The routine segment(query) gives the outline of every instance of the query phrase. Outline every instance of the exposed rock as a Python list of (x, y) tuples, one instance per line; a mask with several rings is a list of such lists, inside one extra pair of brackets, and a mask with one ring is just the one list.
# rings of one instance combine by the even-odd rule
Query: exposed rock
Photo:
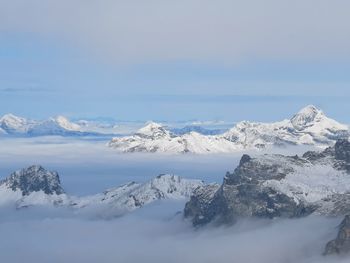
[(202, 212), (207, 212), (212, 213), (212, 210), (207, 208), (210, 206), (215, 207), (219, 209), (220, 207), (210, 203), (215, 200), (213, 197), (220, 187), (220, 184), (211, 184), (209, 185), (204, 185), (195, 189), (191, 197), (190, 202), (187, 202), (185, 208), (184, 213), (185, 217), (189, 217), (192, 218), (195, 225), (199, 225), (203, 224), (208, 223), (212, 217), (210, 214), (202, 214)]
[(56, 194), (57, 195), (63, 194), (65, 192), (61, 186), (59, 176), (56, 172), (48, 171), (41, 166), (37, 165), (34, 165), (29, 167), (15, 172), (5, 179), (0, 181), (0, 185), (4, 185), (14, 191), (21, 191), (22, 195), (25, 196), (35, 192), (43, 191), (45, 194), (50, 195)]
[(238, 166), (233, 173), (227, 173), (221, 186), (214, 192), (210, 192), (210, 198), (203, 194), (206, 190), (195, 191), (193, 196), (185, 208), (185, 216), (191, 218), (194, 225), (200, 225), (212, 222), (232, 224), (241, 217), (258, 217), (265, 218), (286, 217), (290, 218), (305, 216), (313, 213), (331, 215), (343, 215), (350, 212), (350, 186), (350, 178), (348, 173), (350, 149), (348, 142), (341, 140), (333, 147), (328, 148), (322, 152), (307, 152), (302, 156), (264, 155), (254, 158), (244, 154)]
[(325, 248), (324, 255), (341, 254), (349, 253), (350, 251), (350, 215), (346, 215), (344, 220), (340, 223), (338, 234), (336, 238), (328, 243)]

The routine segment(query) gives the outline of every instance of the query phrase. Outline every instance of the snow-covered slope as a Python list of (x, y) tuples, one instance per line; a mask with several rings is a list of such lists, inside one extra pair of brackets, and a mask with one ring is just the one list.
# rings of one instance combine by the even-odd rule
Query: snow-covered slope
[(18, 208), (35, 205), (47, 205), (67, 203), (68, 198), (61, 186), (58, 174), (55, 172), (48, 171), (39, 165), (34, 165), (15, 172), (5, 179), (0, 182), (0, 205), (14, 205)]
[(76, 124), (71, 122), (66, 118), (62, 116), (58, 116), (58, 117), (49, 119), (41, 122), (35, 123), (36, 124), (30, 126), (27, 133), (30, 135), (36, 136), (45, 135), (78, 135), (81, 133), (80, 128), (80, 126)]
[(35, 165), (15, 172), (5, 179), (0, 182), (0, 206), (13, 206), (18, 209), (20, 208), (39, 205), (46, 206), (57, 206), (69, 208), (76, 213), (88, 213), (93, 216), (108, 217), (120, 216), (158, 200), (188, 200), (196, 188), (205, 184), (200, 180), (185, 179), (175, 175), (164, 174), (160, 175), (149, 181), (144, 183), (131, 182), (127, 184), (107, 190), (103, 193), (90, 196), (80, 197), (69, 196), (64, 191), (60, 182), (59, 175), (55, 172), (49, 171), (38, 165)]
[(300, 217), (312, 214), (335, 216), (343, 216), (350, 213), (350, 143), (346, 140), (338, 140), (335, 145), (321, 152), (307, 152), (303, 156), (265, 155), (254, 157), (243, 155), (239, 165), (232, 173), (227, 173), (221, 186), (216, 188), (203, 187), (196, 190), (190, 201), (186, 204), (185, 215), (192, 219), (194, 225), (200, 225), (215, 221), (221, 223), (233, 223), (241, 217), (261, 217), (265, 218), (286, 217)]
[(300, 111), (289, 120), (273, 123), (260, 123), (244, 121), (237, 124), (231, 129), (223, 134), (215, 135), (205, 135), (195, 132), (191, 132), (180, 135), (176, 135), (161, 125), (156, 123), (150, 123), (133, 135), (129, 136), (113, 138), (108, 145), (122, 152), (156, 152), (179, 153), (224, 153), (238, 151), (246, 149), (256, 149), (265, 148), (270, 146), (297, 145), (304, 144), (304, 145), (327, 146), (332, 145), (337, 139), (349, 137), (349, 130), (348, 126), (339, 123), (325, 116), (323, 112), (315, 107), (310, 105)]
[(139, 183), (133, 182), (114, 188), (108, 190), (101, 194), (81, 198), (75, 201), (74, 207), (87, 210), (99, 208), (100, 212), (102, 211), (104, 216), (117, 216), (126, 212), (129, 212), (158, 200), (184, 200), (189, 199), (191, 195), (196, 188), (205, 185), (201, 180), (185, 179), (175, 175), (163, 174), (145, 183)]
[(13, 135), (18, 136), (46, 136), (50, 135), (71, 136), (104, 135), (94, 131), (89, 131), (86, 127), (82, 127), (76, 123), (71, 122), (65, 117), (61, 116), (50, 118), (46, 120), (40, 121), (34, 120), (30, 120), (10, 114), (7, 114), (0, 118), (0, 134), (9, 136)]
[(0, 128), (5, 132), (3, 133), (12, 134), (19, 134), (26, 133), (28, 129), (33, 123), (26, 119), (21, 117), (16, 116), (12, 114), (7, 114), (0, 118)]

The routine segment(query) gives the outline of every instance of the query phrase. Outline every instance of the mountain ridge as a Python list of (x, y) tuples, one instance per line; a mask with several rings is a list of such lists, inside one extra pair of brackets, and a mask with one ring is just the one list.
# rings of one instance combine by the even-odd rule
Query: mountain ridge
[[(186, 205), (184, 212), (186, 217), (190, 218), (195, 226), (204, 225), (209, 223), (232, 224), (241, 218), (253, 217), (260, 218), (274, 218), (281, 217), (290, 218), (307, 216), (311, 214), (333, 216), (343, 216), (350, 213), (350, 180), (349, 176), (350, 170), (350, 142), (346, 140), (338, 140), (335, 145), (319, 152), (307, 152), (300, 156), (288, 156), (277, 154), (265, 154), (254, 157), (243, 155), (239, 164), (235, 170), (226, 174), (220, 187), (211, 189), (204, 187), (195, 191), (190, 201)], [(203, 194), (211, 198), (203, 198)]]
[(195, 179), (186, 179), (176, 175), (166, 174), (161, 174), (146, 182), (142, 183), (131, 182), (123, 185), (108, 189), (102, 193), (87, 196), (77, 197), (67, 194), (62, 187), (58, 173), (53, 171), (49, 171), (39, 165), (33, 165), (12, 173), (11, 175), (0, 181), (0, 205), (12, 205), (17, 209), (38, 205), (66, 207), (72, 209), (77, 213), (89, 213), (93, 216), (102, 216), (110, 217), (119, 216), (137, 209), (159, 200), (180, 200), (189, 199), (195, 188), (205, 185), (203, 181)]
[(348, 126), (327, 117), (323, 112), (311, 104), (301, 110), (291, 118), (279, 122), (271, 123), (266, 123), (243, 121), (238, 123), (232, 128), (222, 134), (210, 135), (204, 135), (191, 130), (187, 133), (181, 134), (176, 134), (166, 127), (158, 123), (151, 122), (131, 136), (116, 137), (109, 142), (108, 146), (122, 152), (156, 152), (177, 154), (180, 153), (192, 153), (196, 154), (215, 153), (227, 153), (240, 151), (248, 149), (259, 149), (277, 146), (298, 145), (310, 145), (324, 147), (330, 146), (338, 139), (348, 138), (350, 134)]

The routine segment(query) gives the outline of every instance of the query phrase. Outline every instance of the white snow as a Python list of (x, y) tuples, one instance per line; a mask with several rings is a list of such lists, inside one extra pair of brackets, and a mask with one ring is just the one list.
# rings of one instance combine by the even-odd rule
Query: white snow
[(48, 120), (40, 121), (29, 120), (21, 117), (16, 116), (12, 114), (7, 114), (0, 118), (0, 128), (3, 134), (28, 135), (63, 135), (70, 132), (80, 132), (81, 128), (79, 125), (69, 121), (66, 117), (60, 116), (53, 118), (49, 118)]
[(163, 174), (165, 175), (160, 175), (153, 179), (145, 183), (137, 183), (133, 182), (114, 188), (108, 190), (101, 194), (91, 196), (83, 197), (75, 201), (76, 205), (75, 206), (79, 208), (85, 208), (102, 206), (103, 207), (109, 207), (109, 209), (113, 209), (116, 213), (122, 213), (126, 211), (131, 211), (158, 200), (168, 199), (169, 200), (181, 200), (188, 199), (195, 189), (205, 184), (201, 180), (185, 179), (175, 175)]
[(309, 165), (311, 166), (299, 167), (295, 167), (296, 171), (287, 175), (283, 180), (269, 180), (264, 183), (265, 186), (269, 186), (280, 192), (292, 197), (296, 202), (302, 201), (308, 203), (315, 203), (320, 201), (335, 194), (341, 194), (350, 193), (350, 179), (349, 175), (342, 171), (339, 171), (328, 165)]
[(61, 127), (67, 130), (72, 131), (81, 131), (81, 127), (79, 125), (69, 121), (66, 117), (62, 116), (59, 116), (54, 119), (53, 120)]
[(14, 191), (6, 186), (6, 184), (2, 184), (0, 187), (0, 206), (9, 205), (13, 205), (17, 208), (21, 208), (23, 207), (41, 205), (43, 206), (59, 204), (64, 205), (62, 204), (68, 205), (71, 199), (65, 194), (61, 194), (59, 195), (55, 194), (49, 195), (43, 192), (44, 191), (33, 192), (28, 195), (23, 196), (22, 191), (18, 190)]
[(220, 135), (203, 135), (195, 132), (191, 132), (183, 135), (174, 135), (164, 126), (153, 122), (149, 123), (143, 128), (131, 136), (118, 137), (114, 138), (110, 141), (109, 146), (123, 152), (151, 152), (174, 153), (185, 153), (187, 152), (199, 154), (210, 153), (226, 153), (244, 150), (245, 149), (259, 149), (273, 146), (290, 145), (309, 145), (325, 147), (333, 144), (337, 138), (349, 137), (349, 130), (348, 126), (339, 123), (325, 116), (324, 113), (313, 106), (307, 106), (295, 115), (289, 120), (285, 120), (273, 123), (263, 123), (243, 121), (238, 123), (230, 130)]
[(32, 123), (32, 122), (24, 118), (16, 116), (12, 114), (6, 114), (0, 118), (0, 127), (4, 132), (5, 133), (23, 133), (27, 132), (28, 128)]
[(17, 209), (32, 206), (62, 206), (71, 208), (78, 213), (92, 212), (94, 216), (119, 216), (156, 201), (161, 200), (184, 200), (188, 199), (196, 188), (204, 185), (203, 180), (185, 179), (175, 175), (164, 174), (160, 175), (149, 181), (144, 183), (137, 183), (133, 182), (117, 187), (108, 190), (103, 193), (89, 196), (80, 197), (70, 196), (66, 194), (46, 194), (42, 191), (34, 191), (24, 196), (21, 190), (13, 191), (5, 182), (0, 185), (0, 206), (13, 206)]

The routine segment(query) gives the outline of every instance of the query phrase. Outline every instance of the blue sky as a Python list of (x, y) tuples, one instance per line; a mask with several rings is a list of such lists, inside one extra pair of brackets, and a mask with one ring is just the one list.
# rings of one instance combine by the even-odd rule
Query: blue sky
[(0, 115), (10, 112), (32, 118), (44, 118), (54, 115), (62, 114), (72, 118), (109, 117), (121, 120), (166, 120), (170, 121), (196, 119), (202, 120), (215, 119), (234, 121), (246, 119), (265, 121), (278, 120), (288, 117), (307, 104), (314, 104), (336, 119), (350, 123), (349, 110), (350, 88), (350, 56), (348, 48), (350, 41), (350, 19), (344, 10), (349, 10), (350, 4), (345, 1), (298, 1), (292, 2), (267, 0), (263, 6), (258, 0), (240, 1), (221, 0), (215, 3), (205, 0), (201, 2), (194, 0), (173, 2), (156, 0), (147, 1), (107, 1), (103, 3), (96, 1), (40, 1), (0, 0)]

